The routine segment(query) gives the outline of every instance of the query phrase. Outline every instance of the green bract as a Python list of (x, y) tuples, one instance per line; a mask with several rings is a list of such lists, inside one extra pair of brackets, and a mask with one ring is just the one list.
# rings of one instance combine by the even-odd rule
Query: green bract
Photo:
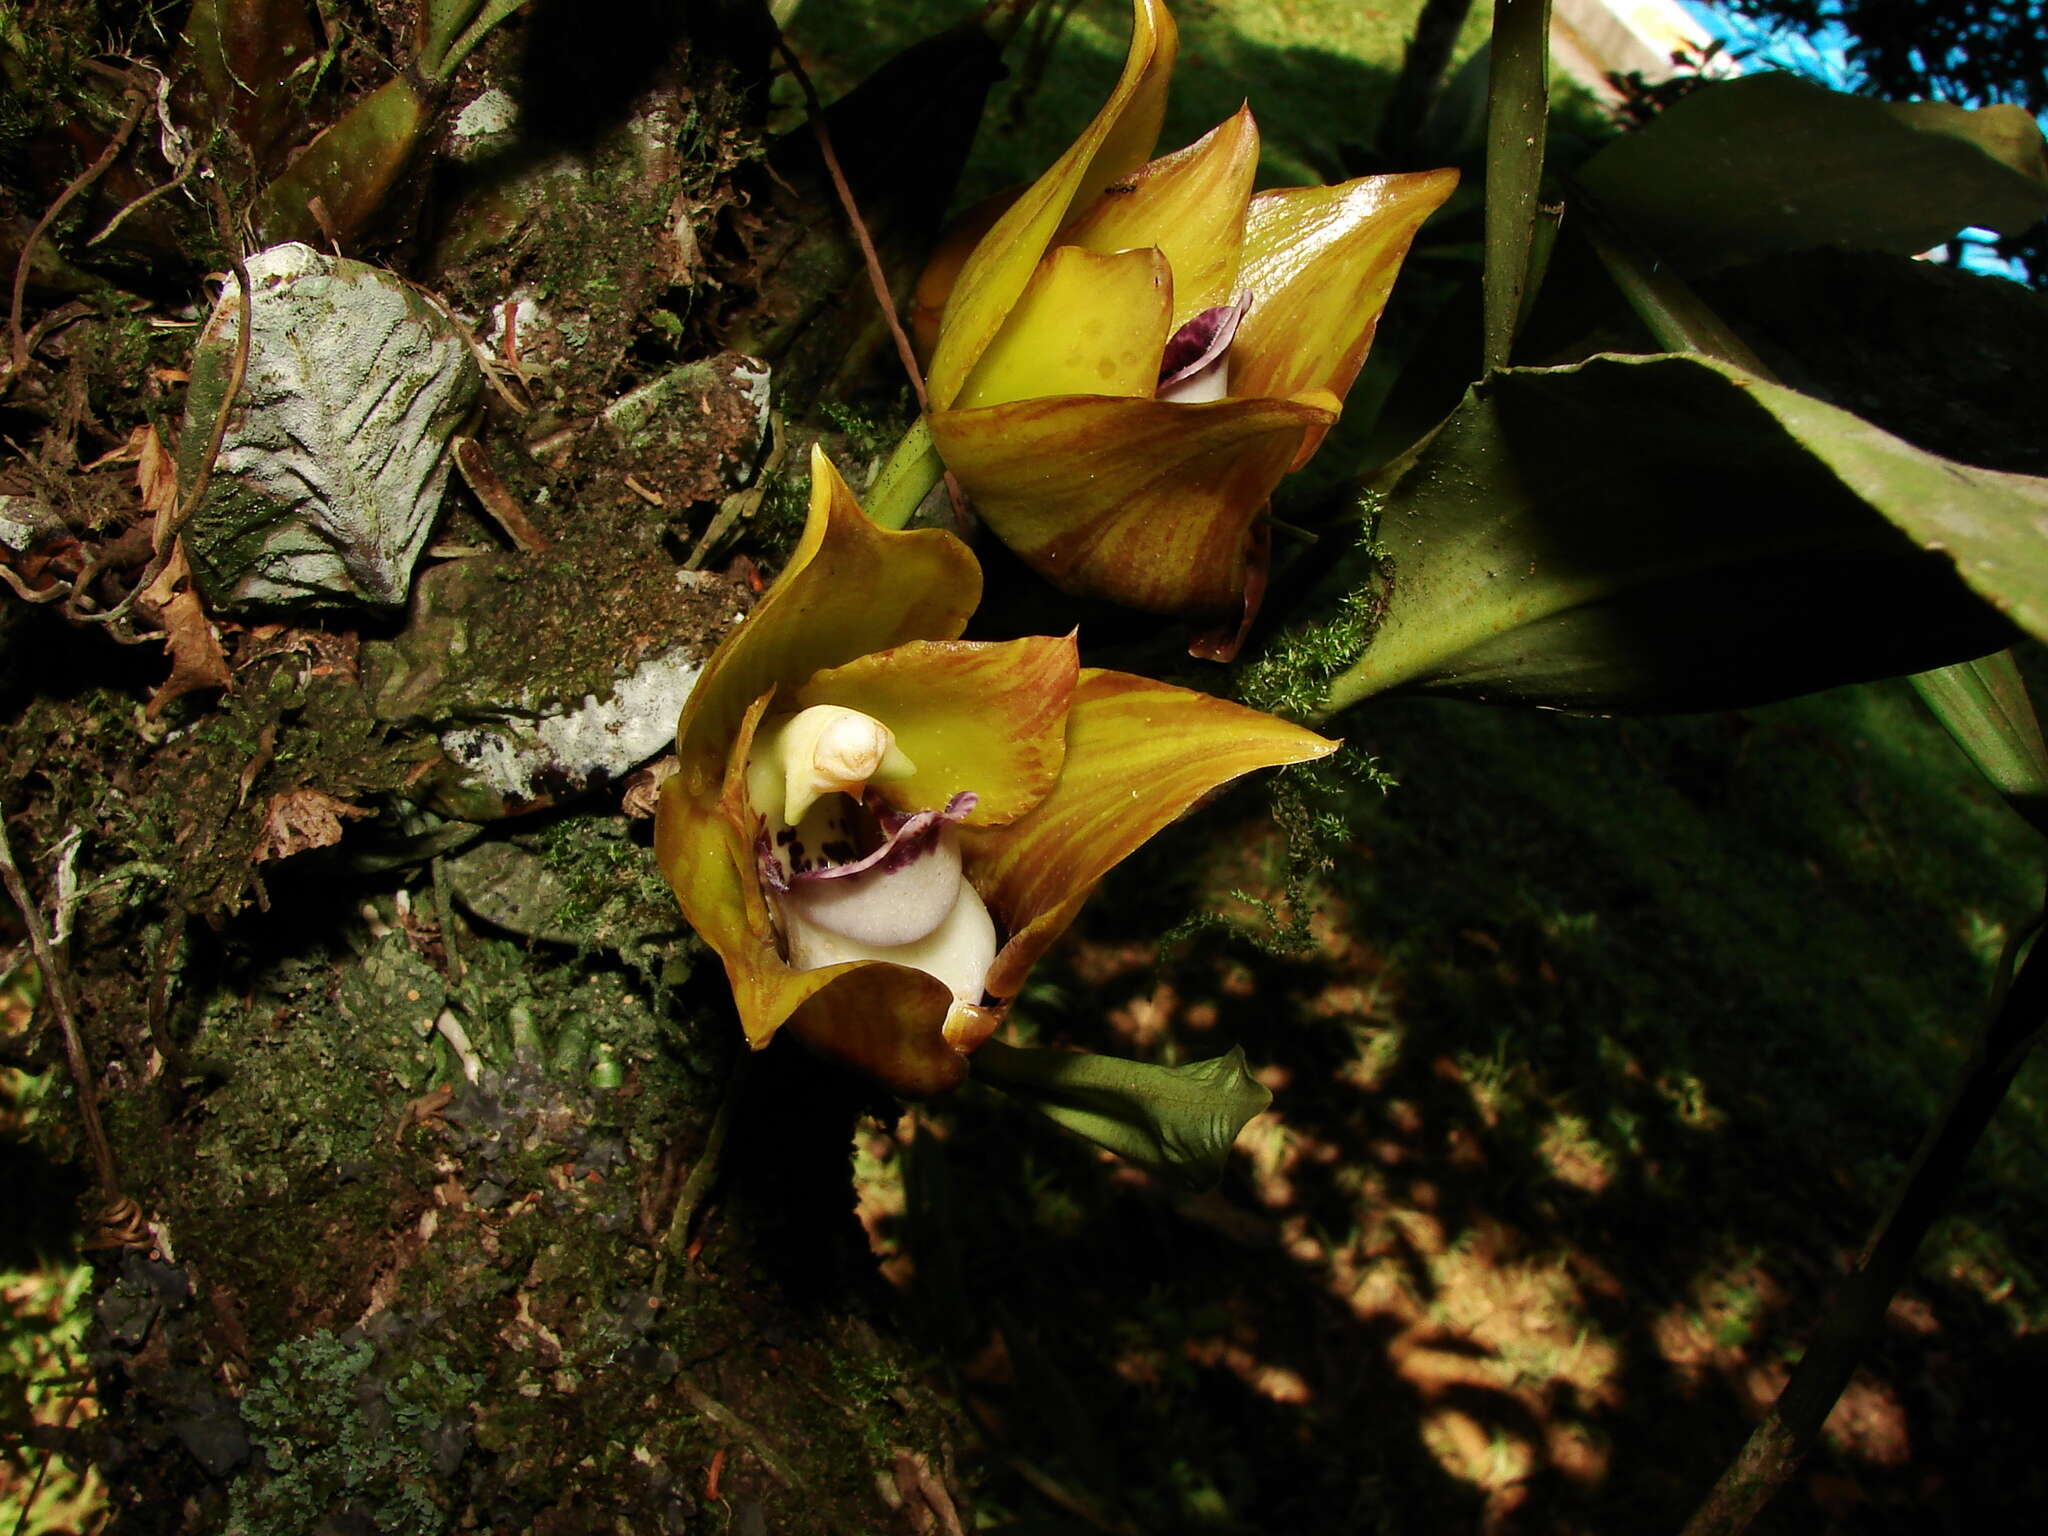
[[(1073, 636), (981, 643), (958, 639), (981, 593), (981, 573), (968, 548), (944, 531), (889, 532), (869, 523), (829, 461), (815, 451), (808, 526), (781, 577), (709, 660), (678, 725), (679, 772), (663, 787), (655, 852), (690, 922), (724, 961), (749, 1043), (760, 1048), (783, 1026), (910, 1097), (945, 1092), (965, 1077), (968, 1054), (991, 1035), (1032, 964), (1063, 931), (1102, 875), (1213, 788), (1252, 770), (1325, 756), (1336, 744), (1295, 725), (1195, 692), (1078, 664)], [(843, 957), (821, 964), (807, 904), (829, 880), (866, 881), (874, 894), (845, 902), (873, 918), (904, 882), (944, 881), (957, 854), (959, 893), (942, 904), (940, 931), (895, 947), (835, 934), (823, 942)], [(783, 759), (757, 754), (757, 736), (818, 751), (828, 812), (873, 844), (901, 833), (894, 851), (814, 842), (818, 808), (804, 788), (796, 825), (783, 823)], [(885, 726), (894, 755), (878, 739), (829, 752), (814, 747), (820, 731), (795, 719), (818, 707)], [(952, 946), (948, 924), (972, 928), (986, 911), (988, 954), (959, 969), (974, 935)], [(933, 960), (929, 946), (944, 939), (949, 957)], [(876, 859), (855, 873), (856, 853)]]

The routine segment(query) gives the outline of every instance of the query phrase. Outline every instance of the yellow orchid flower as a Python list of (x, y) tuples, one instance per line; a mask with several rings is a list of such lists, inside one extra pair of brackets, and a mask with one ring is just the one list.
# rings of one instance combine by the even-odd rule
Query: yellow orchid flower
[(808, 524), (783, 574), (709, 659), (679, 720), (678, 771), (662, 788), (655, 854), (693, 927), (724, 961), (748, 1043), (759, 1049), (783, 1027), (912, 1098), (946, 1091), (965, 1077), (968, 1054), (990, 1037), (1028, 972), (1107, 871), (1214, 788), (1255, 769), (1323, 757), (1337, 744), (1282, 720), (1192, 691), (1078, 664), (1074, 636), (973, 643), (959, 638), (981, 594), (981, 571), (967, 547), (943, 530), (892, 532), (870, 524), (828, 459), (814, 450)]
[(1340, 184), (1252, 193), (1259, 137), (1248, 107), (1184, 150), (1151, 161), (1178, 37), (1161, 0), (1137, 0), (1127, 64), (1107, 103), (1064, 155), (998, 216), (984, 207), (937, 253), (920, 284), (916, 308), (927, 324), (929, 426), (937, 451), (996, 535), (1060, 588), (1149, 610), (1235, 621), (1244, 609), (1252, 524), (1278, 482), (1315, 453), (1361, 367), (1397, 272), (1417, 229), (1457, 184), (1455, 170), (1366, 177)]

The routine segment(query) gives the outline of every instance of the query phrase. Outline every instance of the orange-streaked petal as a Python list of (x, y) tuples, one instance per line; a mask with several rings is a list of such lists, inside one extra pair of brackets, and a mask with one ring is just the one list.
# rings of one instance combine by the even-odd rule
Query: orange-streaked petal
[(1050, 395), (1080, 394), (1149, 398), (1156, 388), (1174, 305), (1174, 284), (1165, 256), (1156, 249), (1129, 249), (1106, 255), (1072, 246), (1058, 246), (1047, 256), (954, 401), (954, 409), (969, 409)]
[(1187, 148), (1157, 159), (1103, 193), (1059, 233), (1057, 249), (1073, 246), (1104, 253), (1149, 246), (1162, 250), (1171, 266), (1173, 291), (1172, 327), (1177, 327), (1200, 311), (1229, 301), (1235, 295), (1246, 213), (1259, 157), (1259, 133), (1248, 106)]
[(1061, 589), (1156, 612), (1236, 614), (1243, 590), (1247, 529), (1296, 455), (1304, 435), (1334, 420), (1334, 403), (1233, 398), (1204, 404), (1067, 396), (1013, 402), (976, 411), (934, 413), (930, 423), (937, 448), (998, 537)]
[[(1280, 189), (1254, 195), (1248, 209), (1239, 284), (1255, 296), (1230, 354), (1230, 394), (1289, 397), (1320, 388), (1342, 399), (1362, 366), (1402, 261), (1419, 227), (1456, 187), (1457, 171), (1448, 170), (1366, 177), (1335, 186)], [(1293, 468), (1305, 463), (1321, 442), (1322, 430), (1306, 435)]]
[(1133, 0), (1134, 28), (1124, 69), (1108, 101), (1070, 148), (1000, 218), (961, 268), (944, 316), (927, 379), (930, 402), (935, 409), (949, 408), (1023, 291), (1055, 233), (1076, 205), (1092, 199), (1101, 189), (1143, 164), (1156, 141), (1177, 46), (1177, 29), (1161, 0)]
[(823, 452), (814, 448), (809, 516), (802, 537), (777, 581), (715, 651), (683, 709), (678, 729), (679, 774), (689, 795), (712, 798), (724, 773), (726, 750), (750, 702), (780, 686), (795, 686), (820, 670), (911, 640), (957, 638), (980, 598), (980, 567), (964, 544), (943, 530), (888, 531), (871, 524)]
[(967, 1075), (968, 1059), (945, 1040), (942, 1029), (954, 997), (943, 983), (922, 971), (887, 962), (867, 962), (802, 975), (830, 975), (829, 983), (817, 989), (791, 1015), (786, 1026), (806, 1043), (857, 1068), (904, 1098), (930, 1098), (956, 1087)]
[(979, 800), (965, 825), (992, 826), (1011, 822), (1037, 805), (1057, 781), (1065, 755), (1065, 720), (1078, 672), (1076, 638), (1030, 637), (1004, 642), (913, 642), (817, 674), (794, 694), (792, 707), (834, 704), (856, 709), (885, 723), (918, 771), (910, 777), (872, 786), (889, 802), (903, 810), (938, 809), (959, 792), (975, 793)]
[(1292, 723), (1209, 696), (1119, 672), (1083, 668), (1068, 717), (1067, 763), (1054, 790), (1032, 815), (1001, 829), (964, 829), (960, 832), (968, 874), (1009, 936), (988, 978), (989, 992), (998, 998), (1014, 997), (1030, 967), (1065, 929), (1101, 877), (1210, 790), (1253, 770), (1324, 757), (1339, 745)]
[(920, 366), (928, 369), (939, 333), (943, 312), (966, 261), (995, 222), (1028, 190), (1028, 184), (1020, 184), (991, 196), (964, 212), (945, 229), (916, 283), (912, 301), (909, 327), (914, 351)]

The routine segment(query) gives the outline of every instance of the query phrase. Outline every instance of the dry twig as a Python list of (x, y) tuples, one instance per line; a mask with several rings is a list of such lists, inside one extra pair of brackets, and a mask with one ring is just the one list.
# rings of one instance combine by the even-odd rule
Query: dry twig
[(0, 378), (0, 385), (10, 384), (25, 370), (31, 350), (29, 340), (22, 328), (22, 309), (35, 247), (66, 206), (105, 172), (127, 145), (149, 103), (149, 95), (131, 81), (126, 94), (130, 97), (129, 111), (98, 157), (61, 191), (24, 240), (14, 275), (8, 321), (10, 351), (5, 378)]
[[(120, 1200), (118, 1168), (98, 1113), (96, 1088), (78, 1025), (78, 1008), (69, 973), (39, 907), (16, 862), (4, 822), (0, 817), (0, 877), (20, 913), (43, 979), (45, 996), (57, 1020), (98, 1182), (110, 1205)], [(69, 930), (69, 913), (60, 911), (59, 931)]]

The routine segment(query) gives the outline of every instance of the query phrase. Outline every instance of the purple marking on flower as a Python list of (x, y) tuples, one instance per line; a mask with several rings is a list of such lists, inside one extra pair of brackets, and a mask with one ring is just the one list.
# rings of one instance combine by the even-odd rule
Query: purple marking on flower
[(1208, 308), (1191, 317), (1166, 342), (1157, 387), (1162, 391), (1185, 382), (1220, 359), (1232, 344), (1239, 326), (1252, 303), (1253, 293), (1248, 289), (1241, 292), (1233, 303)]
[(757, 864), (762, 884), (767, 890), (785, 895), (790, 887), (780, 860), (774, 854), (774, 844), (764, 823), (757, 835), (755, 845)]
[(964, 820), (978, 802), (978, 796), (970, 791), (955, 794), (942, 810), (904, 813), (894, 811), (874, 797), (867, 804), (883, 834), (882, 844), (862, 858), (799, 871), (791, 878), (804, 883), (857, 875), (875, 869), (887, 871), (899, 869), (931, 853), (944, 826)]

